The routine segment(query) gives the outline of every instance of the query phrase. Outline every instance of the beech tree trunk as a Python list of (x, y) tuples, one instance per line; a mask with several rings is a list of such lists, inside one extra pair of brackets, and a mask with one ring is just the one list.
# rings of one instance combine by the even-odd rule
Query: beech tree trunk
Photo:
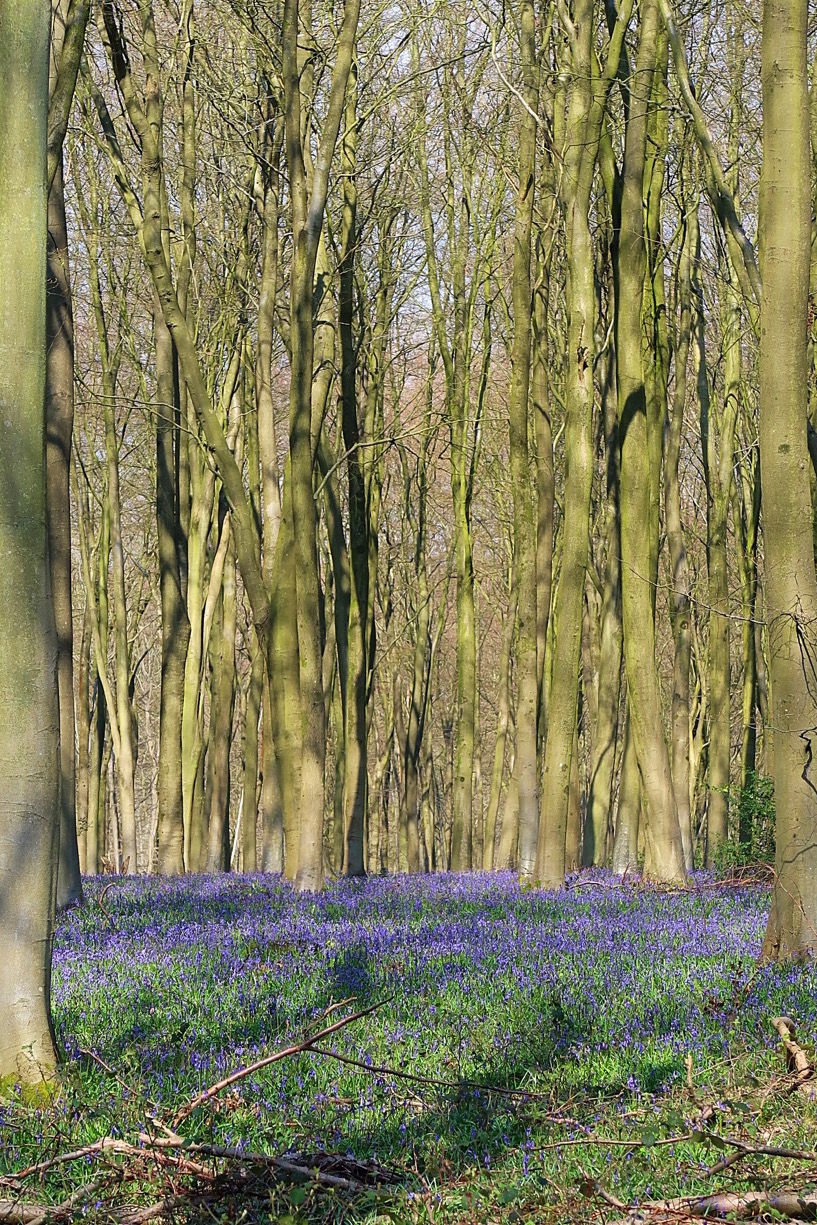
[(60, 842), (57, 903), (59, 910), (82, 901), (76, 822), (76, 786), (71, 553), (70, 466), (74, 408), (74, 333), (62, 160), (61, 156), (48, 198), (48, 273), (47, 280), (46, 457), (49, 554), (52, 597), (57, 637), (60, 734)]
[(59, 828), (59, 712), (57, 682), (58, 653), (49, 580), (45, 460), (47, 139), (50, 6), (47, 0), (6, 0), (0, 9), (0, 286), (0, 417), (5, 425), (0, 435), (0, 694), (0, 930), (4, 954), (0, 958), (0, 1083), (39, 1082), (52, 1075), (57, 1061), (49, 1003)]
[(648, 0), (643, 9), (635, 73), (632, 82), (624, 153), (616, 340), (617, 347), (621, 480), (622, 610), (630, 715), (646, 814), (645, 844), (646, 848), (645, 875), (664, 881), (685, 881), (686, 873), (668, 751), (664, 733), (656, 658), (651, 546), (652, 496), (647, 405), (641, 351), (641, 308), (646, 262), (643, 215), (643, 185), (651, 75), (654, 69), (659, 12), (653, 0)]
[(806, 51), (808, 14), (806, 0), (764, 0), (762, 48), (763, 154), (761, 209), (763, 224), (760, 360), (760, 434), (767, 611), (769, 634), (770, 714), (773, 737), (772, 755), (776, 813), (776, 877), (763, 957), (776, 960), (810, 958), (817, 954), (817, 780), (813, 756), (817, 737), (817, 692), (814, 679), (817, 662), (817, 592), (811, 534), (811, 506), (806, 435), (808, 381), (807, 336), (811, 203)]

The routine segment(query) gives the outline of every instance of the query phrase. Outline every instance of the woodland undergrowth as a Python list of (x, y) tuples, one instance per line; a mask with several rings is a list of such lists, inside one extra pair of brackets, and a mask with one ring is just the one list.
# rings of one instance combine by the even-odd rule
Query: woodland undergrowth
[(55, 1017), (65, 1057), (58, 1096), (49, 1104), (28, 1104), (11, 1089), (0, 1107), (0, 1221), (116, 1220), (337, 1222), (674, 1221), (719, 1216), (813, 1219), (817, 1212), (817, 1112), (810, 1040), (817, 1025), (817, 973), (809, 967), (774, 968), (756, 963), (769, 893), (745, 874), (724, 883), (699, 874), (688, 891), (658, 891), (599, 872), (572, 878), (558, 895), (521, 889), (511, 875), (347, 881), (307, 898), (271, 877), (90, 881), (87, 906), (62, 917), (55, 955)]

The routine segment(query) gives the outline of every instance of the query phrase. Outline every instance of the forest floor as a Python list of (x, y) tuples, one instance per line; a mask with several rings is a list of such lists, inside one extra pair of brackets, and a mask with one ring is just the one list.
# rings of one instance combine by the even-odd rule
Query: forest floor
[[(559, 895), (523, 889), (510, 874), (384, 878), (334, 884), (317, 896), (296, 895), (275, 877), (227, 876), (175, 880), (110, 878), (87, 881), (87, 904), (58, 920), (52, 997), (58, 1040), (66, 1055), (60, 1095), (51, 1106), (0, 1103), (0, 1198), (16, 1220), (38, 1219), (32, 1203), (60, 1205), (60, 1219), (219, 1221), (478, 1222), (683, 1221), (704, 1210), (699, 1203), (644, 1204), (717, 1192), (756, 1194), (714, 1206), (758, 1211), (757, 1197), (790, 1187), (803, 1196), (817, 1184), (817, 1123), (808, 1040), (817, 1030), (817, 969), (757, 967), (769, 896), (759, 884), (720, 884), (699, 875), (690, 891), (661, 892), (597, 873), (574, 877)], [(773, 1019), (793, 1017), (804, 1045), (789, 1046), (789, 1066)], [(275, 1052), (305, 1044), (260, 1068), (247, 1070)]]

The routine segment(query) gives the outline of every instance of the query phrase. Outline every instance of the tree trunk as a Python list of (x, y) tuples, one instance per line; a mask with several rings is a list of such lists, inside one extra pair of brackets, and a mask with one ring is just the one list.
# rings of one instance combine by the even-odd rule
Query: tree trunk
[(79, 650), (79, 664), (77, 682), (77, 740), (78, 746), (76, 776), (76, 817), (81, 871), (87, 873), (87, 837), (89, 810), (90, 760), (90, 702), (89, 685), (91, 677), (91, 634), (87, 603), (83, 614)]
[(257, 850), (259, 734), (259, 722), (264, 682), (264, 661), (254, 630), (251, 634), (251, 663), (246, 705), (244, 749), (244, 774), (242, 820), (242, 868), (245, 873), (256, 872), (258, 859)]
[(269, 687), (265, 685), (262, 716), (262, 759), (261, 816), (263, 835), (263, 851), (262, 866), (264, 871), (279, 873), (284, 872), (284, 831), (281, 807), (281, 792), (278, 776), (278, 768), (271, 730)]
[(606, 552), (603, 581), (597, 715), (594, 729), (583, 853), (583, 862), (588, 865), (601, 865), (606, 858), (612, 819), (613, 792), (618, 734), (622, 652), (619, 490), (619, 457), (615, 377), (615, 353), (606, 356), (602, 391), (606, 450)]
[[(709, 680), (710, 716), (706, 859), (707, 867), (714, 867), (718, 849), (727, 839), (731, 744), (729, 596), (727, 554), (728, 508), (731, 494), (733, 446), (741, 391), (740, 310), (735, 288), (727, 283), (722, 319), (724, 354), (724, 402), (719, 415), (712, 412), (706, 368), (704, 336), (704, 308), (702, 292), (699, 288), (696, 332), (698, 337), (698, 379), (704, 471), (707, 494), (707, 545), (709, 624)], [(715, 444), (715, 422), (719, 425), (719, 451)]]
[(763, 167), (761, 182), (761, 215), (763, 219), (762, 284), (760, 355), (760, 439), (767, 608), (769, 612), (769, 660), (776, 818), (776, 878), (763, 955), (767, 960), (811, 959), (817, 952), (817, 788), (813, 774), (814, 741), (817, 734), (817, 694), (815, 690), (817, 595), (811, 533), (811, 513), (806, 437), (808, 379), (807, 340), (811, 190), (808, 138), (807, 7), (805, 0), (764, 0), (762, 45)]
[(626, 717), (618, 805), (612, 857), (612, 871), (618, 875), (635, 874), (638, 870), (638, 850), (641, 802), (641, 786), (628, 703)]
[(646, 262), (643, 215), (643, 189), (648, 113), (658, 30), (658, 9), (654, 0), (648, 0), (642, 11), (641, 29), (626, 132), (623, 175), (616, 338), (621, 458), (622, 603), (625, 658), (632, 728), (646, 814), (646, 876), (663, 881), (685, 881), (686, 873), (668, 752), (664, 736), (658, 672), (656, 668), (651, 525), (653, 520), (647, 404), (641, 354), (641, 312)]
[(679, 467), (682, 440), (692, 320), (691, 258), (696, 246), (694, 231), (696, 222), (692, 220), (685, 228), (678, 273), (679, 322), (675, 348), (675, 384), (672, 412), (668, 419), (666, 434), (664, 504), (671, 577), (670, 614), (674, 645), (671, 715), (672, 775), (685, 865), (688, 871), (693, 868), (693, 843), (689, 795), (691, 618), (689, 570), (681, 514)]
[(48, 270), (47, 274), (46, 463), (48, 533), (51, 588), (57, 637), (60, 738), (60, 844), (56, 907), (62, 909), (82, 901), (76, 822), (75, 731), (71, 573), (70, 463), (74, 408), (74, 334), (62, 161), (61, 154), (48, 198)]
[(45, 178), (48, 108), (49, 3), (7, 0), (0, 9), (0, 197), (0, 282), (5, 288), (0, 310), (0, 463), (4, 476), (0, 489), (0, 849), (2, 957), (0, 961), (0, 1083), (37, 1082), (51, 1078), (57, 1059), (50, 1014), (50, 979), (59, 831), (59, 710), (57, 684), (58, 655), (49, 578), (45, 467), (46, 313), (46, 252), (47, 200)]
[(537, 655), (537, 503), (531, 480), (528, 440), (531, 357), (531, 237), (534, 203), (538, 94), (535, 18), (533, 0), (521, 0), (520, 17), (522, 96), (525, 107), (521, 117), (514, 239), (513, 278), (513, 334), (509, 404), (509, 456), (513, 495), (514, 537), (514, 571), (517, 587), (517, 732), (515, 766), (519, 829), (519, 874), (524, 881), (532, 877), (535, 867), (539, 817), (538, 748), (539, 673)]
[(211, 685), (210, 726), (207, 767), (206, 801), (209, 807), (207, 869), (211, 872), (225, 871), (229, 866), (229, 850), (230, 753), (235, 692), (236, 576), (235, 550), (231, 538), (227, 546), (220, 600), (211, 638), (212, 681)]
[(182, 720), (184, 703), (185, 665), (190, 635), (190, 627), (182, 591), (180, 560), (188, 545), (181, 532), (176, 458), (186, 441), (181, 435), (175, 366), (172, 340), (157, 303), (154, 312), (154, 326), (157, 376), (156, 449), (156, 513), (160, 584), (161, 624), (161, 666), (158, 780), (158, 872), (167, 875), (178, 875), (184, 872), (184, 814), (182, 788)]
[(507, 745), (510, 703), (511, 657), (515, 632), (516, 614), (516, 587), (512, 580), (510, 587), (508, 603), (503, 626), (499, 662), (499, 688), (497, 700), (497, 715), (496, 736), (488, 805), (486, 816), (482, 868), (489, 871), (495, 867), (495, 853), (497, 818), (499, 809)]
[[(587, 0), (575, 4), (571, 98), (568, 111), (563, 189), (567, 231), (568, 287), (568, 344), (566, 402), (566, 451), (569, 458), (565, 488), (561, 571), (552, 615), (555, 643), (542, 786), (535, 877), (545, 888), (561, 888), (565, 879), (565, 842), (569, 804), (571, 763), (578, 699), (584, 583), (588, 551), (589, 517), (593, 470), (593, 363), (595, 295), (592, 243), (588, 219), (590, 195), (596, 161), (601, 118), (593, 109), (592, 55), (593, 39), (593, 7)], [(521, 711), (517, 717), (517, 737), (521, 719)]]
[(341, 166), (343, 178), (339, 310), (339, 328), (341, 344), (341, 390), (342, 430), (347, 462), (351, 577), (347, 635), (348, 663), (344, 718), (344, 873), (350, 876), (359, 876), (365, 873), (363, 835), (368, 802), (367, 726), (366, 707), (368, 676), (367, 616), (369, 599), (368, 525), (365, 482), (361, 459), (357, 401), (356, 352), (353, 333), (355, 268), (357, 263), (356, 209), (357, 205), (356, 171), (357, 165), (357, 67), (354, 63), (349, 76), (344, 130), (341, 146)]

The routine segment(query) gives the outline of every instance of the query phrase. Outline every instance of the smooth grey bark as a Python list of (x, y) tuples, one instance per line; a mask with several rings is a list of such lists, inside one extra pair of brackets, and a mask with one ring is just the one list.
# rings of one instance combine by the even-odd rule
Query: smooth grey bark
[(763, 224), (760, 359), (760, 436), (771, 701), (772, 754), (776, 812), (776, 874), (771, 911), (763, 948), (763, 958), (781, 961), (811, 959), (817, 955), (817, 787), (813, 773), (817, 715), (815, 683), (817, 599), (811, 528), (811, 508), (806, 436), (808, 381), (807, 327), (811, 217), (811, 175), (806, 54), (808, 9), (806, 0), (764, 0), (762, 48), (763, 156), (760, 205)]
[(45, 468), (46, 282), (48, 67), (50, 5), (45, 1), (5, 0), (0, 10), (0, 286), (0, 420), (0, 472), (0, 743), (0, 934), (4, 951), (0, 961), (0, 1083), (40, 1082), (52, 1076), (57, 1059), (50, 1013), (50, 980), (59, 829), (59, 714), (57, 680), (57, 645), (49, 579)]

